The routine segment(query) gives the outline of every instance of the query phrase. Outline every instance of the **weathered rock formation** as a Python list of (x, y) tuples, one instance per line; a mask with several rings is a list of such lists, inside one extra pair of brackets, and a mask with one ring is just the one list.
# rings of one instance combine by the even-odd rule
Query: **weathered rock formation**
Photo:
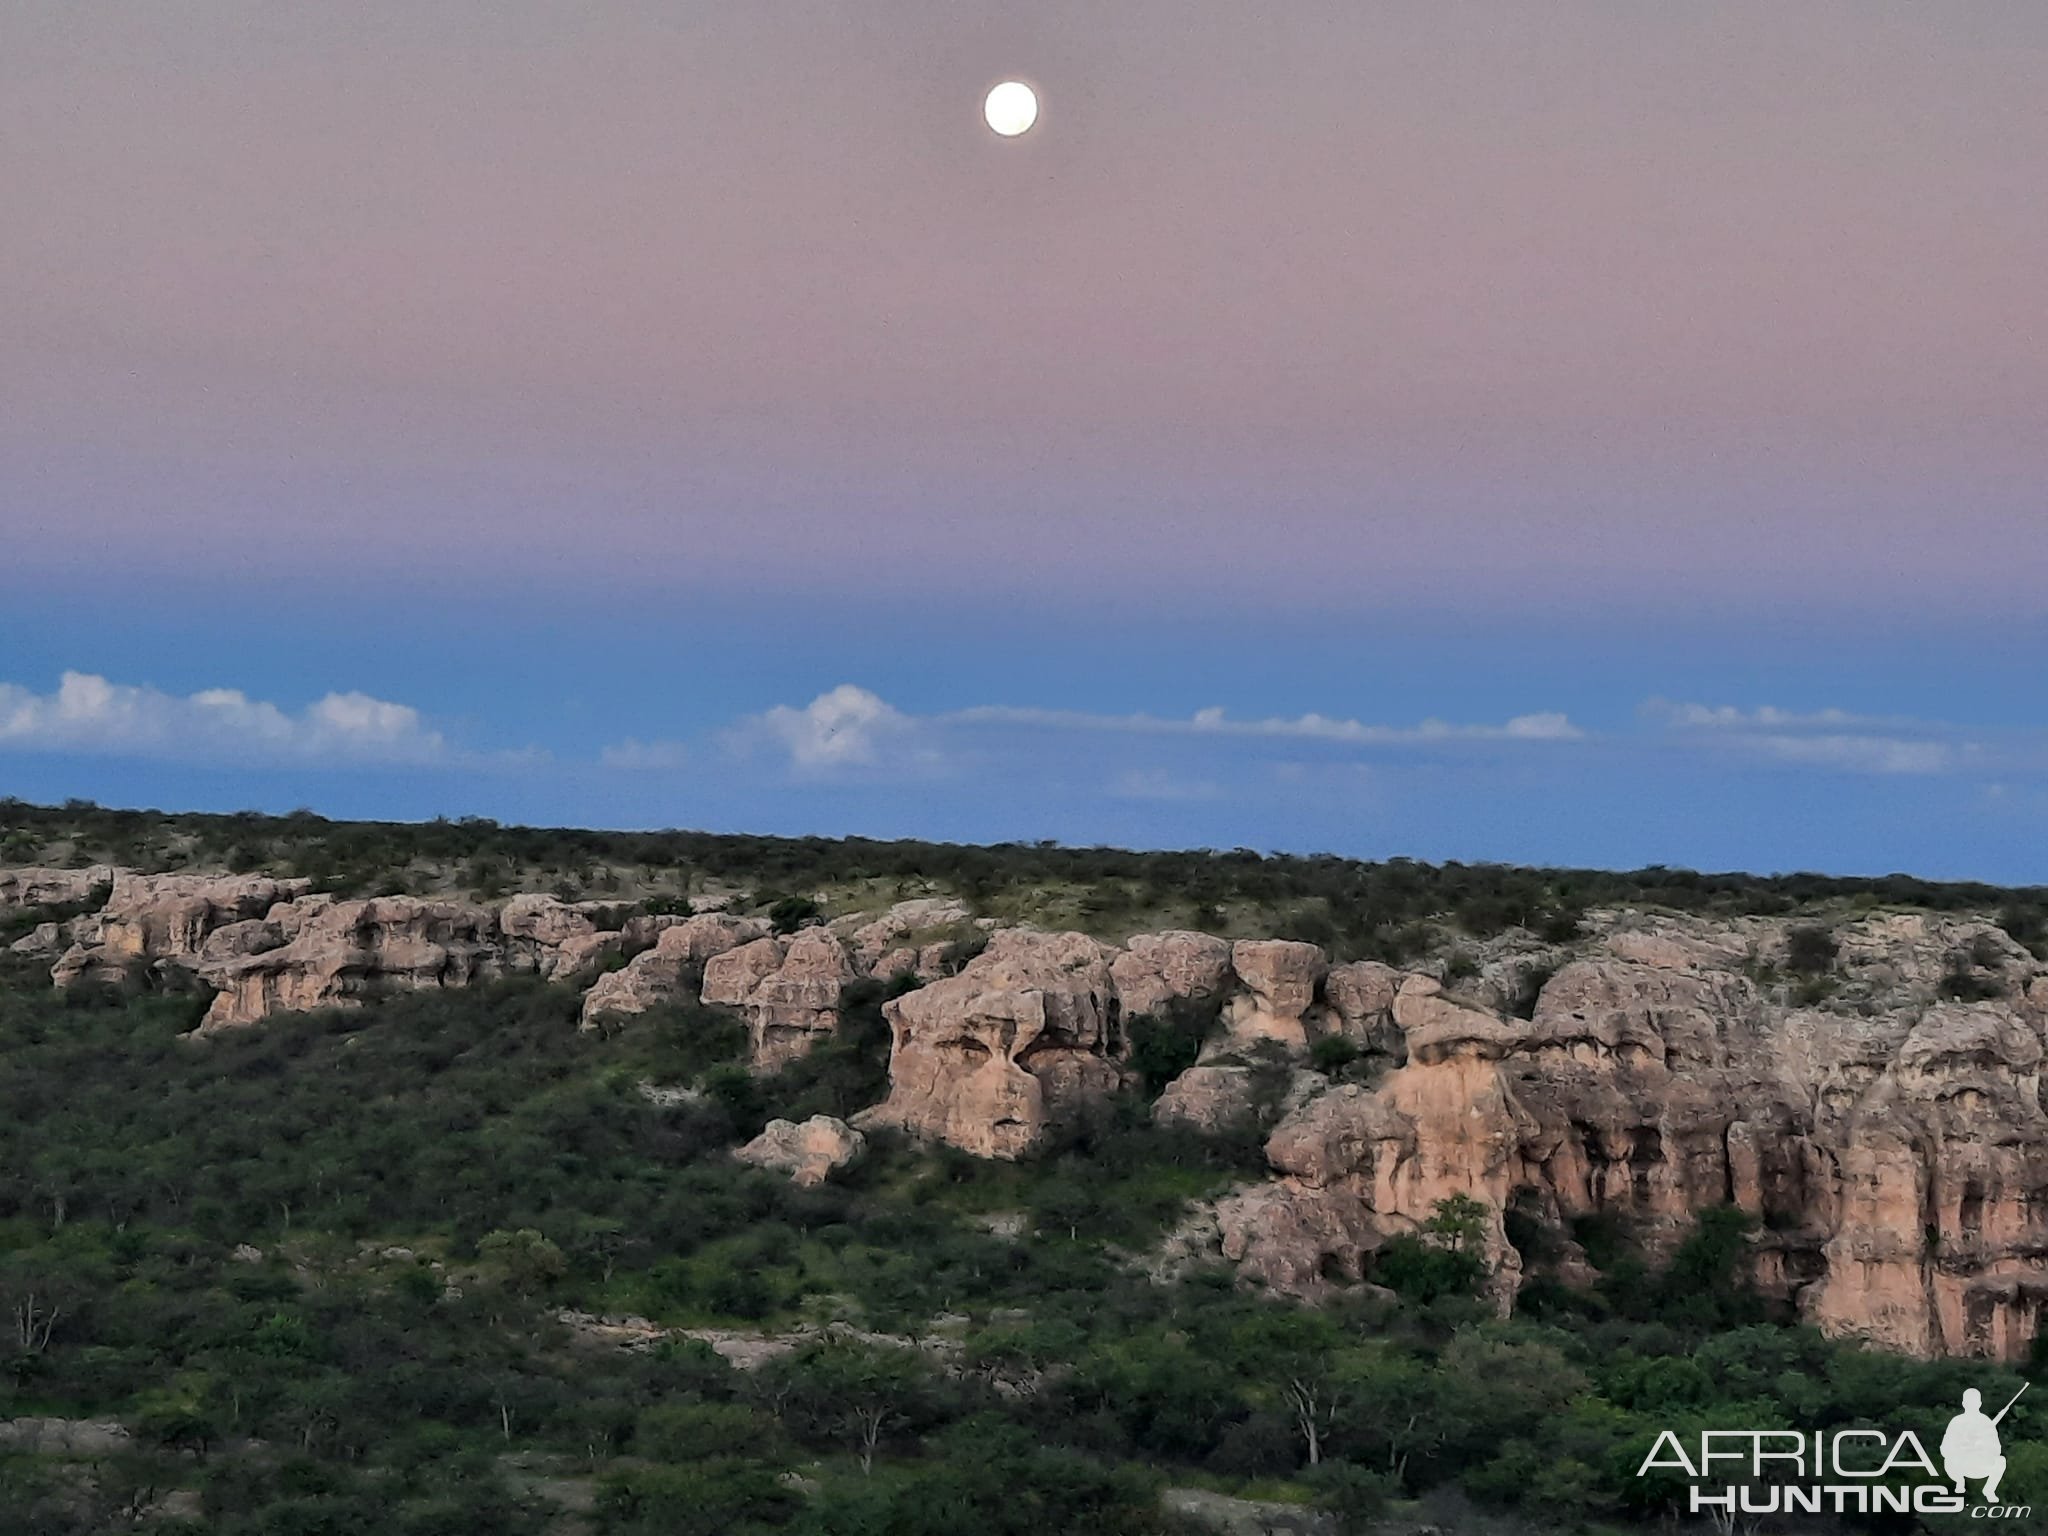
[(734, 949), (766, 938), (769, 926), (764, 920), (707, 912), (675, 923), (658, 931), (652, 947), (635, 956), (623, 969), (599, 976), (586, 995), (582, 1010), (582, 1028), (593, 1029), (605, 1018), (628, 1017), (689, 996), (713, 960)]
[(113, 876), (105, 902), (98, 912), (72, 920), (67, 932), (72, 944), (53, 969), (53, 980), (62, 987), (83, 980), (118, 981), (132, 969), (168, 963), (192, 969), (214, 933), (228, 926), (261, 916), (279, 903), (302, 895), (310, 886), (305, 880), (280, 880), (264, 876), (144, 875), (120, 872)]
[(218, 991), (200, 1027), (202, 1033), (254, 1023), (272, 1013), (354, 1005), (375, 992), (463, 986), (506, 973), (508, 966), (495, 911), (472, 903), (397, 896), (338, 901), (323, 896), (276, 905), (264, 918), (236, 924), (214, 934), (197, 970)]
[(1154, 1122), (1164, 1126), (1179, 1126), (1212, 1135), (1271, 1125), (1329, 1085), (1323, 1075), (1291, 1067), (1277, 1052), (1257, 1061), (1200, 1063), (1179, 1074), (1162, 1092), (1152, 1108)]
[(1157, 1013), (1174, 1001), (1213, 997), (1223, 992), (1232, 977), (1232, 947), (1227, 941), (1197, 932), (1171, 931), (1136, 935), (1126, 941), (1126, 948), (1111, 961), (1111, 972), (1125, 1016)]
[(863, 974), (897, 974), (893, 967), (884, 963), (887, 957), (909, 954), (915, 963), (928, 949), (935, 957), (947, 948), (949, 938), (974, 927), (971, 911), (956, 899), (922, 898), (898, 903), (880, 915), (856, 914), (830, 923), (831, 931), (846, 939), (852, 963)]
[(816, 1187), (836, 1169), (850, 1165), (862, 1154), (866, 1137), (843, 1121), (820, 1113), (801, 1123), (780, 1119), (770, 1120), (760, 1135), (734, 1150), (733, 1157), (742, 1162), (784, 1173), (801, 1187)]
[(1309, 1042), (1323, 1031), (1325, 1020), (1316, 1000), (1327, 970), (1326, 956), (1313, 944), (1286, 940), (1240, 940), (1231, 947), (1231, 966), (1244, 990), (1230, 1000), (1225, 1016), (1228, 1034), (1219, 1049), (1239, 1050), (1261, 1041), (1271, 1041), (1291, 1052), (1305, 1051)]
[[(2030, 958), (1977, 925), (1951, 919), (1878, 917), (1843, 929), (1837, 1001), (1802, 1007), (1750, 975), (1783, 945), (1782, 929), (1746, 919), (1738, 936), (1675, 920), (1652, 932), (1632, 917), (1547, 981), (1529, 1020), (1502, 1017), (1420, 975), (1403, 980), (1390, 1006), (1407, 1061), (1369, 1087), (1347, 1083), (1302, 1105), (1275, 1129), (1266, 1149), (1279, 1180), (1219, 1207), (1224, 1253), (1261, 1282), (1306, 1296), (1370, 1271), (1372, 1249), (1394, 1234), (1419, 1230), (1445, 1197), (1462, 1194), (1480, 1202), (1500, 1302), (1507, 1304), (1521, 1280), (1522, 1258), (1507, 1241), (1504, 1212), (1516, 1202), (1558, 1224), (1597, 1213), (1622, 1217), (1654, 1251), (1668, 1252), (1702, 1209), (1731, 1202), (1758, 1218), (1757, 1278), (1822, 1327), (1916, 1354), (2022, 1355), (2048, 1298), (2048, 1126), (2040, 1086), (2045, 987)], [(1936, 996), (1965, 954), (1988, 960), (2007, 995), (1966, 1005)]]
[(0, 912), (23, 908), (76, 906), (109, 889), (117, 872), (109, 866), (97, 865), (78, 869), (42, 867), (24, 867), (0, 869)]
[(705, 967), (702, 996), (704, 1002), (735, 1008), (744, 1013), (748, 1024), (750, 1065), (756, 1072), (771, 1072), (809, 1052), (818, 1041), (837, 1030), (840, 992), (857, 975), (839, 938), (823, 927), (805, 928), (789, 938), (764, 937), (714, 957)]
[[(2048, 1306), (2048, 1118), (2040, 1071), (2048, 1039), (2048, 968), (1989, 923), (1914, 911), (1840, 922), (1824, 972), (1785, 918), (1686, 919), (1631, 912), (1595, 913), (1569, 946), (1514, 933), (1412, 972), (1366, 961), (1332, 966), (1314, 945), (1177, 932), (1137, 935), (1120, 948), (1080, 934), (1003, 928), (961, 966), (978, 921), (956, 902), (922, 900), (780, 938), (760, 920), (720, 914), (613, 919), (601, 905), (525, 895), (494, 906), (410, 897), (341, 900), (264, 876), (143, 875), (103, 870), (0, 870), (0, 909), (100, 907), (42, 924), (21, 947), (55, 957), (59, 984), (172, 967), (192, 972), (218, 990), (203, 1029), (247, 1025), (273, 1012), (348, 1004), (390, 989), (459, 986), (505, 974), (575, 977), (612, 952), (635, 957), (588, 989), (585, 1025), (694, 995), (745, 1015), (755, 1067), (773, 1071), (837, 1029), (841, 990), (858, 976), (919, 977), (928, 983), (890, 1001), (890, 1092), (857, 1123), (893, 1126), (985, 1156), (1015, 1158), (1097, 1111), (1127, 1082), (1128, 1019), (1203, 1000), (1219, 1015), (1197, 1063), (1162, 1091), (1156, 1120), (1216, 1133), (1264, 1125), (1271, 1179), (1223, 1200), (1207, 1217), (1213, 1248), (1262, 1285), (1305, 1296), (1370, 1278), (1381, 1247), (1424, 1226), (1450, 1195), (1476, 1200), (1498, 1302), (1511, 1305), (1526, 1263), (1507, 1237), (1510, 1208), (1547, 1221), (1556, 1233), (1548, 1263), (1567, 1281), (1591, 1272), (1567, 1234), (1578, 1217), (1618, 1218), (1656, 1254), (1668, 1254), (1704, 1209), (1730, 1203), (1757, 1217), (1756, 1279), (1821, 1327), (1918, 1354), (2024, 1355)], [(806, 1169), (830, 1127), (765, 1136), (747, 1155)], [(1310, 1073), (1303, 1058), (1332, 1034), (1356, 1043), (1363, 1060)]]
[(891, 1089), (886, 1101), (867, 1113), (869, 1123), (896, 1126), (984, 1156), (1014, 1158), (1033, 1148), (1050, 1129), (1095, 1112), (1122, 1083), (1120, 1011), (1110, 973), (1114, 949), (1085, 935), (1012, 929), (994, 932), (987, 949), (956, 975), (907, 994), (884, 1006), (892, 1030)]

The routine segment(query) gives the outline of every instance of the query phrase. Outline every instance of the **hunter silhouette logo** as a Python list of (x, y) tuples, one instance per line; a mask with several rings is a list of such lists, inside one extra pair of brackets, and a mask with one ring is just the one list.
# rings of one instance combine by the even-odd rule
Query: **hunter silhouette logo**
[(1941, 1442), (1942, 1463), (1958, 1494), (1966, 1493), (1966, 1481), (1983, 1480), (1983, 1497), (1987, 1504), (1997, 1504), (1998, 1486), (2006, 1467), (1997, 1426), (2027, 1389), (2027, 1383), (1995, 1417), (1987, 1417), (1981, 1412), (1982, 1394), (1974, 1388), (1964, 1391), (1962, 1412), (1951, 1419)]
[[(1636, 1474), (1680, 1472), (1690, 1479), (1689, 1513), (1708, 1515), (1720, 1530), (1733, 1530), (1738, 1517), (1771, 1514), (1963, 1514), (1975, 1519), (2029, 1517), (2028, 1505), (1999, 1503), (2000, 1485), (2008, 1467), (1998, 1427), (2028, 1389), (2025, 1383), (1996, 1415), (1985, 1415), (1980, 1391), (1967, 1389), (1941, 1440), (1939, 1469), (1913, 1429), (1895, 1433), (1871, 1427), (1807, 1432), (1788, 1430), (1704, 1430), (1691, 1449), (1673, 1430), (1662, 1430)], [(1970, 1484), (1981, 1485), (1981, 1503), (1969, 1500)]]

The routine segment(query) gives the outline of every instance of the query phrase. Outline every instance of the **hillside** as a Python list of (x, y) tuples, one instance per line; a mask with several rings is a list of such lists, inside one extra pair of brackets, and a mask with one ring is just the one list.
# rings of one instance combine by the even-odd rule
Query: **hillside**
[[(1723, 1425), (1912, 1427), (1932, 1445), (1966, 1384), (2001, 1402), (2048, 1366), (2038, 1339), (2048, 1161), (2038, 1067), (2048, 1012), (2042, 892), (1887, 881), (1538, 870), (1028, 847), (992, 848), (132, 813), (0, 803), (0, 1291), (11, 1333), (0, 1414), (0, 1530), (268, 1532), (1099, 1532), (1639, 1527), (1683, 1509), (1684, 1484), (1635, 1474), (1659, 1432)], [(2048, 1504), (2048, 1460), (2031, 1394), (2007, 1421), (2008, 1499)]]

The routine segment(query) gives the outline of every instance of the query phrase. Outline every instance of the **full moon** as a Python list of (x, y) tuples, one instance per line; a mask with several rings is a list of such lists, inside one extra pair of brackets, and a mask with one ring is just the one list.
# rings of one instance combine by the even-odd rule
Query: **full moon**
[(984, 115), (989, 127), (997, 134), (1004, 137), (1015, 137), (1028, 131), (1037, 119), (1039, 107), (1037, 97), (1030, 87), (1015, 80), (1001, 83), (990, 91), (984, 104)]

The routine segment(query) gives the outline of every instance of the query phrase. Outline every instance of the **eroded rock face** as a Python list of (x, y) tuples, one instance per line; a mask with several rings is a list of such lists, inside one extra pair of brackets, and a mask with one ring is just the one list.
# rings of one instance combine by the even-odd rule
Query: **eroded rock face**
[[(1484, 1242), (1504, 1307), (1521, 1281), (1521, 1257), (1507, 1241), (1503, 1214), (1517, 1201), (1559, 1224), (1594, 1212), (1620, 1216), (1656, 1250), (1669, 1251), (1702, 1210), (1731, 1201), (1759, 1219), (1756, 1278), (1824, 1328), (1919, 1355), (2023, 1356), (2048, 1305), (2048, 1127), (2039, 1079), (2047, 986), (2032, 958), (1975, 936), (1982, 924), (1920, 916), (1879, 916), (1842, 928), (1837, 986), (1847, 1005), (1795, 1006), (1750, 978), (1760, 958), (1783, 952), (1783, 926), (1749, 918), (1729, 929), (1668, 920), (1619, 923), (1545, 984), (1529, 1020), (1502, 1017), (1424, 976), (1403, 978), (1389, 1007), (1407, 1062), (1370, 1087), (1347, 1083), (1302, 1105), (1276, 1127), (1266, 1146), (1277, 1187), (1231, 1205), (1227, 1249), (1259, 1283), (1314, 1296), (1336, 1276), (1370, 1272), (1373, 1244), (1422, 1226), (1445, 1197), (1466, 1194), (1485, 1212)], [(1960, 954), (1974, 954), (2003, 997), (1964, 1005), (1938, 997)], [(1386, 978), (1372, 977), (1363, 1011), (1326, 982), (1325, 1000), (1341, 1019), (1378, 1010)]]
[(760, 1135), (733, 1151), (736, 1160), (787, 1174), (798, 1186), (813, 1187), (823, 1183), (834, 1170), (852, 1164), (865, 1148), (865, 1137), (842, 1120), (821, 1114), (801, 1123), (780, 1119), (771, 1120)]
[(192, 968), (215, 931), (264, 915), (276, 904), (294, 899), (310, 888), (306, 880), (281, 880), (264, 876), (146, 875), (121, 872), (114, 874), (105, 903), (97, 913), (74, 920), (70, 926), (71, 947), (53, 968), (53, 982), (66, 987), (82, 980), (117, 981), (133, 967), (170, 963)]
[(959, 973), (893, 1000), (883, 1009), (893, 1031), (889, 1098), (867, 1114), (872, 1123), (896, 1126), (986, 1157), (1014, 1158), (1030, 1150), (1056, 1125), (1094, 1111), (1122, 1084), (1120, 1011), (1110, 973), (1113, 949), (1085, 935), (1012, 929), (993, 933), (989, 946)]
[(787, 939), (766, 936), (719, 955), (705, 965), (702, 1001), (739, 1009), (747, 1016), (751, 1066), (756, 1072), (769, 1073), (804, 1055), (838, 1028), (840, 991), (857, 976), (840, 939), (824, 927), (807, 928)]
[(2048, 1186), (2048, 1117), (2043, 1114), (2040, 1075), (2042, 1048), (2038, 1029), (2005, 1003), (1949, 1004), (1933, 1007), (1913, 1026), (1882, 1073), (1850, 1106), (1840, 1125), (1839, 1211), (1825, 1250), (1828, 1277), (1811, 1298), (1809, 1314), (1830, 1332), (1863, 1334), (1917, 1355), (1964, 1353), (2011, 1359), (2025, 1355), (2048, 1303), (2048, 1214), (2041, 1209)]
[(0, 911), (32, 907), (73, 906), (87, 901), (113, 884), (116, 872), (109, 866), (98, 865), (77, 869), (46, 867), (0, 868)]
[(1402, 973), (1380, 962), (1360, 961), (1331, 967), (1324, 979), (1324, 997), (1336, 1029), (1371, 1054), (1391, 1055), (1405, 1048), (1405, 1040), (1393, 1017), (1394, 1004), (1403, 979)]
[(1382, 1243), (1372, 1212), (1362, 1199), (1345, 1189), (1313, 1189), (1282, 1180), (1239, 1191), (1216, 1203), (1221, 1255), (1237, 1265), (1241, 1277), (1252, 1284), (1282, 1294), (1315, 1300), (1327, 1294), (1335, 1283), (1357, 1283), (1366, 1277), (1370, 1256)]
[(947, 946), (943, 938), (933, 938), (950, 930), (967, 929), (973, 922), (971, 911), (959, 901), (948, 898), (921, 898), (898, 903), (878, 916), (861, 914), (833, 922), (829, 928), (846, 940), (852, 964), (862, 973), (880, 973), (883, 957), (907, 950), (915, 957), (927, 948), (943, 951)]
[(1111, 973), (1125, 1016), (1157, 1013), (1174, 1001), (1212, 997), (1224, 991), (1232, 976), (1232, 946), (1225, 940), (1189, 930), (1133, 935), (1111, 963)]
[(398, 990), (465, 986), (506, 972), (496, 912), (473, 903), (393, 897), (340, 901), (318, 897), (274, 907), (261, 922), (237, 925), (220, 947), (243, 952), (209, 955), (196, 969), (218, 991), (200, 1027), (201, 1033), (251, 1024), (275, 1012), (355, 1005), (369, 994)]
[(731, 950), (768, 938), (768, 924), (763, 920), (713, 912), (693, 916), (660, 929), (651, 948), (639, 954), (620, 970), (600, 976), (586, 994), (581, 1017), (583, 1029), (594, 1029), (603, 1019), (629, 1017), (665, 1003), (687, 998), (699, 970), (709, 976), (710, 963)]
[(1220, 1135), (1254, 1126), (1268, 1126), (1328, 1086), (1323, 1075), (1289, 1067), (1284, 1060), (1262, 1062), (1197, 1064), (1176, 1077), (1153, 1104), (1152, 1120), (1163, 1126), (1178, 1126), (1210, 1135)]
[(1316, 1013), (1319, 989), (1328, 967), (1323, 951), (1310, 943), (1277, 940), (1240, 940), (1232, 946), (1231, 964), (1244, 991), (1230, 1000), (1225, 1017), (1230, 1048), (1240, 1049), (1260, 1041), (1271, 1041), (1290, 1051), (1305, 1051), (1310, 1040), (1321, 1032), (1322, 1022)]

